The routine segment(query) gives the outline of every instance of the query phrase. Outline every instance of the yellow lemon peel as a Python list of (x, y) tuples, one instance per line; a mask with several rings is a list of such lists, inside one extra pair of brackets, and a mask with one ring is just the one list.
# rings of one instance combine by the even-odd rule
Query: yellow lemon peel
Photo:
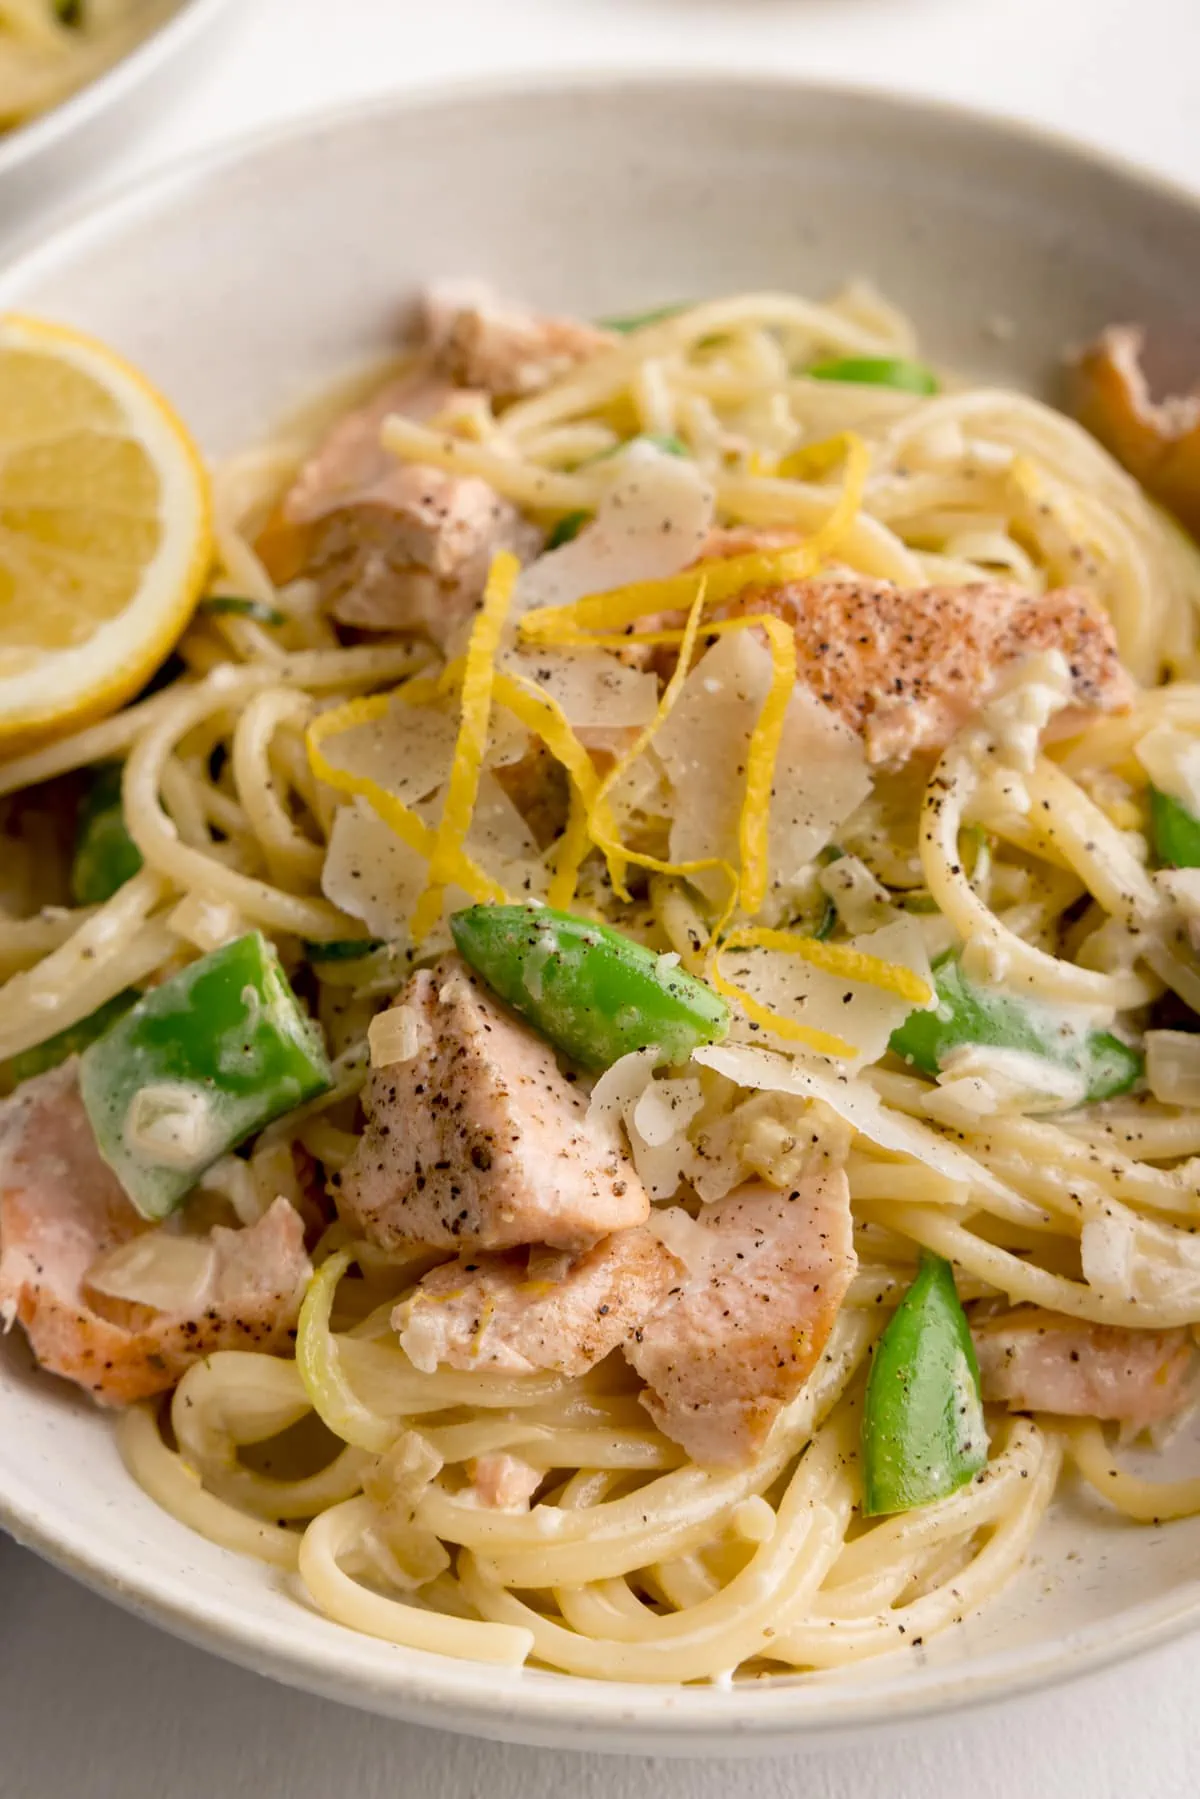
[(521, 564), (510, 552), (502, 551), (493, 558), (480, 608), (473, 623), (462, 670), (459, 731), (441, 815), (429, 861), (426, 887), (415, 907), (410, 926), (413, 943), (419, 945), (433, 929), (441, 915), (446, 886), (455, 879), (465, 853), (465, 840), (472, 822), (487, 745), (496, 670), (495, 659), (514, 595)]

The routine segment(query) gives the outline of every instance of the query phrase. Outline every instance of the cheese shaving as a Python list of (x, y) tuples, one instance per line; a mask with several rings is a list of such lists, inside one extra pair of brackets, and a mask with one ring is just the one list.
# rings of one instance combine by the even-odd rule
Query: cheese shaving
[(487, 744), (495, 677), (495, 660), (521, 568), (517, 559), (509, 552), (499, 552), (492, 562), (481, 606), (472, 628), (463, 668), (459, 733), (442, 813), (430, 855), (426, 889), (416, 907), (410, 924), (414, 944), (421, 944), (441, 915), (446, 885), (456, 878), (474, 811)]
[(743, 948), (765, 948), (793, 953), (820, 970), (847, 980), (875, 986), (900, 998), (919, 1008), (928, 1008), (937, 1001), (933, 988), (911, 969), (901, 964), (888, 962), (851, 946), (826, 942), (794, 932), (754, 927), (731, 932), (721, 945), (722, 951)]
[[(436, 839), (434, 830), (400, 799), (371, 776), (340, 767), (329, 760), (323, 746), (328, 738), (384, 718), (394, 696), (385, 694), (352, 700), (315, 718), (305, 732), (309, 763), (315, 777), (345, 796), (363, 799), (403, 844), (428, 860), (432, 855)], [(453, 878), (478, 903), (503, 903), (507, 897), (503, 888), (485, 874), (471, 859), (459, 851), (453, 858)]]

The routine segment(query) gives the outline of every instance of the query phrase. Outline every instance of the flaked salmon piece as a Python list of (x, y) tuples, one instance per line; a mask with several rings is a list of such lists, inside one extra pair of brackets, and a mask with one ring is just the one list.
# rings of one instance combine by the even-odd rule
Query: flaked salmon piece
[(856, 1268), (848, 1183), (844, 1172), (829, 1168), (808, 1174), (796, 1188), (780, 1190), (762, 1184), (743, 1188), (700, 1214), (706, 1242), (698, 1252), (689, 1247), (687, 1276), (635, 1333), (624, 1353), (648, 1389), (639, 1397), (659, 1428), (702, 1466), (743, 1466), (754, 1459), (782, 1407), (798, 1394), (819, 1359)]
[(402, 1346), (414, 1365), (427, 1372), (443, 1364), (456, 1369), (522, 1374), (540, 1371), (576, 1378), (618, 1348), (657, 1307), (680, 1276), (680, 1265), (647, 1228), (619, 1231), (580, 1256), (554, 1259), (514, 1252), (500, 1256), (465, 1256), (432, 1271), (392, 1315)]
[(1200, 533), (1200, 383), (1186, 394), (1154, 400), (1143, 366), (1145, 333), (1139, 325), (1112, 326), (1081, 354), (1074, 372), (1074, 403), (1080, 421), (1150, 493), (1169, 509), (1194, 533)]
[(527, 1510), (529, 1502), (545, 1478), (545, 1473), (518, 1457), (507, 1453), (497, 1453), (476, 1458), (466, 1465), (473, 1494), (480, 1505), (493, 1509), (520, 1511)]
[(455, 956), (432, 970), (418, 970), (396, 1002), (408, 1015), (412, 1053), (407, 1060), (373, 1070), (363, 1094), (366, 1127), (353, 1156), (335, 1180), (340, 1216), (372, 1242), (388, 1249), (415, 1242), (436, 1248), (498, 1250), (537, 1242), (572, 1251), (589, 1247), (611, 1232), (645, 1221), (650, 1201), (632, 1164), (602, 1129), (589, 1123), (585, 1100), (559, 1069), (552, 1051), (529, 1027), (502, 1008)]
[(103, 1405), (121, 1406), (172, 1388), (190, 1365), (215, 1350), (230, 1348), (282, 1352), (292, 1345), (300, 1303), (312, 1269), (304, 1249), (303, 1220), (285, 1199), (279, 1198), (256, 1224), (239, 1231), (216, 1226), (208, 1234), (211, 1255), (207, 1277), (185, 1312), (175, 1314), (108, 1298), (88, 1288), (88, 1275), (102, 1255), (157, 1230), (139, 1216), (99, 1152), (79, 1092), (74, 1061), (22, 1085), (0, 1110), (0, 1319), (21, 1321), (40, 1365), (86, 1388)]
[(341, 623), (366, 630), (423, 632), (443, 644), (478, 605), (493, 554), (508, 549), (526, 561), (541, 547), (542, 533), (483, 479), (397, 461), (382, 448), (380, 437), (384, 419), (396, 412), (422, 421), (434, 417), (459, 391), (446, 380), (426, 373), (398, 378), (338, 422), (300, 472), (258, 546), (275, 580), (306, 574), (317, 582), (324, 607)]
[(1064, 588), (1037, 596), (1002, 582), (906, 589), (860, 576), (813, 579), (770, 588), (751, 588), (714, 615), (723, 617), (765, 612), (783, 618), (795, 629), (800, 673), (814, 694), (863, 737), (869, 763), (898, 762), (920, 751), (940, 750), (989, 697), (1009, 669), (1038, 651), (1059, 650), (1066, 660), (1072, 679), (1071, 703), (1055, 723), (1064, 734), (1080, 727), (1090, 715), (1127, 709), (1134, 697), (1134, 683), (1120, 663), (1114, 630), (1104, 609), (1084, 591)]
[(1188, 1333), (1182, 1329), (1155, 1331), (1108, 1327), (1059, 1315), (1028, 1304), (976, 1323), (972, 1332), (980, 1366), (984, 1399), (1018, 1411), (1039, 1411), (1125, 1423), (1140, 1428), (1166, 1418), (1179, 1408), (1193, 1359)]
[(485, 286), (467, 282), (449, 282), (430, 288), (424, 299), (425, 326), (436, 368), (460, 386), (481, 389), (498, 398), (511, 399), (531, 395), (619, 341), (615, 334), (574, 318), (538, 314), (515, 302), (502, 299)]

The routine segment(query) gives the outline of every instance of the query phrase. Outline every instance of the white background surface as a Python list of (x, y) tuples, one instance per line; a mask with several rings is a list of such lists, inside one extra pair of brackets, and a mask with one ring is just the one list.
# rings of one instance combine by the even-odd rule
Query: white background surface
[[(730, 1799), (750, 1786), (755, 1799), (1080, 1799), (1182, 1799), (1195, 1793), (1200, 1734), (1200, 1637), (1067, 1689), (907, 1736), (868, 1737), (855, 1747), (748, 1765), (630, 1762), (494, 1747), (385, 1723), (276, 1688), (166, 1639), (74, 1586), (0, 1538), (0, 1799), (446, 1799)], [(186, 150), (309, 107), (410, 84), (529, 68), (678, 65), (781, 69), (941, 95), (1047, 123), (1128, 155), (1200, 189), (1200, 0), (241, 0), (242, 16), (172, 109), (76, 189), (71, 202)], [(2, 218), (2, 236), (46, 220)]]

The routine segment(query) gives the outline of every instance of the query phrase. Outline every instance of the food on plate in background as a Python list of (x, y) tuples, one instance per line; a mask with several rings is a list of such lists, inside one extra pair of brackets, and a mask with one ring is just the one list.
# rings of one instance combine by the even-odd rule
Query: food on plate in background
[(0, 0), (0, 134), (46, 111), (86, 85), (132, 49), (179, 5), (181, 0)]

